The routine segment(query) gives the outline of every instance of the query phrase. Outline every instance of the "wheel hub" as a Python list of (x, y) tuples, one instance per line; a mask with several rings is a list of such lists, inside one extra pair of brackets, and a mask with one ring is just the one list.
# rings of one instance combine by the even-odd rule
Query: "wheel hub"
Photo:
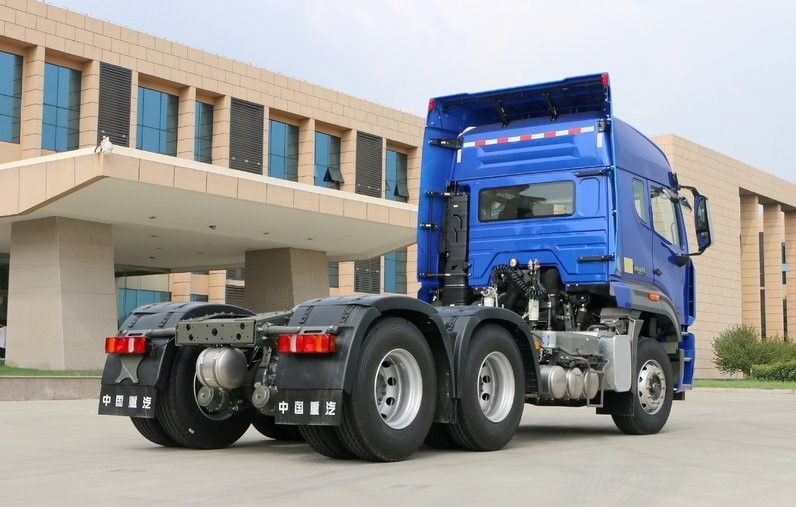
[(477, 381), (477, 392), (479, 404), (482, 412), (487, 419), (496, 423), (505, 419), (511, 411), (515, 393), (515, 381), (513, 371), (507, 357), (502, 352), (491, 352), (484, 360), (481, 365)]
[(380, 362), (374, 381), (374, 397), (377, 409), (385, 424), (394, 429), (401, 429), (410, 425), (418, 413), (422, 399), (422, 376), (420, 368), (414, 356), (404, 349), (394, 349), (386, 354)]
[(657, 361), (650, 359), (643, 364), (639, 371), (637, 392), (640, 404), (645, 413), (652, 415), (656, 414), (662, 407), (665, 400), (667, 389), (665, 377), (663, 369)]

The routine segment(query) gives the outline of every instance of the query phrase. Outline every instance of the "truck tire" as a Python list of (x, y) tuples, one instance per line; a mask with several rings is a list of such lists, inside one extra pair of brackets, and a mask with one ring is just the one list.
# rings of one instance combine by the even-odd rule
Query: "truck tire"
[(179, 445), (195, 449), (214, 449), (226, 447), (237, 441), (249, 428), (251, 417), (249, 411), (222, 415), (209, 413), (199, 406), (195, 398), (199, 385), (195, 370), (196, 361), (201, 349), (197, 347), (178, 347), (165, 388), (156, 406), (156, 415), (166, 433)]
[(354, 455), (372, 461), (398, 461), (406, 459), (423, 443), (432, 423), (436, 404), (436, 380), (433, 357), (429, 345), (418, 329), (405, 319), (392, 317), (381, 320), (370, 330), (364, 339), (355, 369), (354, 381), (350, 395), (345, 398), (341, 425), (337, 430), (341, 440)]
[(171, 438), (157, 419), (153, 418), (130, 417), (132, 423), (139, 433), (152, 443), (166, 447), (179, 447), (179, 445)]
[(661, 344), (651, 338), (644, 338), (639, 341), (637, 356), (637, 362), (638, 366), (635, 389), (629, 393), (622, 393), (632, 398), (632, 415), (612, 415), (613, 421), (619, 430), (627, 434), (643, 435), (656, 433), (661, 430), (668, 420), (673, 400), (673, 375), (670, 361)]
[(323, 455), (333, 459), (352, 459), (354, 457), (341, 440), (333, 426), (309, 426), (303, 425), (298, 427), (301, 435), (304, 439), (314, 450)]
[(513, 437), (521, 420), (524, 403), (524, 371), (518, 346), (509, 332), (501, 326), (493, 324), (487, 324), (477, 330), (473, 335), (464, 367), (460, 393), (458, 417), (456, 422), (449, 426), (451, 436), (462, 448), (478, 451), (493, 451), (503, 448)]
[(433, 423), (427, 435), (424, 440), (424, 444), (432, 448), (439, 449), (455, 449), (459, 448), (458, 443), (452, 437), (448, 428), (449, 424), (437, 423)]
[(288, 425), (276, 424), (274, 416), (270, 416), (257, 412), (252, 417), (252, 426), (264, 436), (275, 440), (284, 441), (302, 441), (303, 439), (297, 425)]

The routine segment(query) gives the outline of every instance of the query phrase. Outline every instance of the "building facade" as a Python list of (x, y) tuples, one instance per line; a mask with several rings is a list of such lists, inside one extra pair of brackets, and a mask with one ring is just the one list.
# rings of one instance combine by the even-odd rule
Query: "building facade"
[[(8, 318), (8, 364), (49, 369), (96, 369), (102, 364), (102, 338), (115, 332), (119, 320), (138, 305), (163, 300), (229, 302), (264, 311), (287, 308), (307, 298), (329, 295), (388, 292), (413, 295), (416, 291), (414, 233), (416, 225), (423, 118), (33, 0), (0, 0), (0, 318)], [(696, 186), (711, 199), (715, 244), (695, 262), (697, 266), (697, 377), (718, 376), (712, 362), (711, 339), (730, 326), (743, 322), (759, 328), (768, 339), (788, 337), (788, 322), (796, 327), (796, 278), (786, 273), (796, 260), (796, 186), (676, 136), (655, 137), (684, 184)]]

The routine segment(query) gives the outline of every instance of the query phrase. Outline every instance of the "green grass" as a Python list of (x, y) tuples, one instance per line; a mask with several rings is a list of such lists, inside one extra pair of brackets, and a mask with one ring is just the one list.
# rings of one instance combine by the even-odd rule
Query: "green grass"
[(102, 372), (96, 371), (64, 371), (42, 370), (26, 368), (16, 368), (4, 365), (0, 365), (0, 376), (27, 376), (32, 377), (53, 376), (62, 377), (85, 376), (100, 376)]
[(695, 382), (695, 387), (706, 388), (735, 388), (746, 389), (750, 388), (761, 389), (796, 389), (796, 382), (784, 382), (744, 379), (746, 380), (724, 380), (698, 379)]

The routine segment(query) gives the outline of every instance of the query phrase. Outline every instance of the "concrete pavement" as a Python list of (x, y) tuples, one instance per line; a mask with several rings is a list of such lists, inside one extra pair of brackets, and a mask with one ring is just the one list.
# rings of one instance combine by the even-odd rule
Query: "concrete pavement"
[(397, 506), (546, 505), (582, 504), (592, 506), (706, 506), (793, 505), (792, 489), (796, 479), (796, 396), (787, 393), (699, 390), (688, 394), (688, 401), (675, 403), (668, 425), (658, 436), (632, 437), (618, 433), (609, 417), (594, 415), (593, 410), (581, 409), (526, 407), (520, 431), (503, 451), (487, 453), (422, 449), (406, 462), (387, 464), (329, 460), (302, 444), (270, 441), (252, 429), (234, 447), (216, 452), (159, 448), (140, 437), (127, 418), (96, 416), (96, 400), (0, 402), (0, 500), (7, 506), (63, 505), (237, 505), (361, 505)]

